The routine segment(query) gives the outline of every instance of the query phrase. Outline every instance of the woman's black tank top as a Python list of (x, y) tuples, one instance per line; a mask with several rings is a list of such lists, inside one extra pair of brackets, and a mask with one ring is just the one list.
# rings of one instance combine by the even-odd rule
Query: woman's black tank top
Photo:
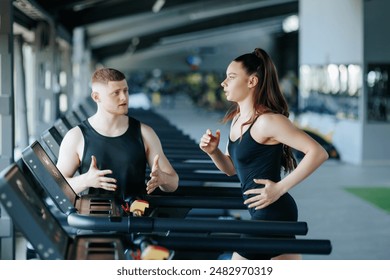
[(241, 141), (238, 139), (233, 141), (229, 138), (228, 150), (236, 170), (238, 176), (240, 180), (243, 192), (249, 189), (262, 187), (252, 181), (254, 178), (261, 179), (269, 179), (275, 182), (280, 181), (281, 177), (280, 173), (281, 173), (282, 148), (282, 144), (268, 145), (257, 143), (252, 137), (250, 133), (253, 124), (243, 133)]
[[(228, 150), (241, 183), (242, 192), (251, 189), (264, 187), (263, 185), (257, 184), (252, 179), (268, 179), (274, 182), (281, 181), (281, 173), (283, 148), (282, 144), (267, 145), (256, 142), (250, 134), (252, 124), (247, 131), (243, 134), (241, 140), (231, 141), (229, 138)], [(297, 206), (294, 200), (289, 193), (285, 193), (276, 201), (267, 207), (257, 211), (253, 208), (249, 208), (252, 219), (269, 220), (296, 221), (298, 216)], [(248, 198), (248, 195), (243, 195), (244, 200)]]
[[(283, 149), (283, 144), (266, 145), (256, 142), (251, 136), (250, 131), (253, 125), (253, 123), (244, 133), (241, 140), (232, 141), (229, 136), (228, 150), (241, 183), (242, 192), (251, 189), (264, 187), (263, 185), (257, 184), (252, 179), (268, 179), (274, 182), (281, 181), (281, 173)], [(276, 201), (263, 209), (257, 210), (253, 208), (248, 209), (252, 220), (258, 220), (287, 221), (297, 221), (298, 217), (298, 211), (296, 203), (289, 193), (285, 193)], [(239, 251), (238, 253), (245, 258), (261, 260), (264, 259), (270, 259), (275, 256), (274, 254), (254, 253), (243, 252)], [(243, 195), (244, 200), (249, 196)]]
[[(100, 170), (109, 169), (114, 172), (108, 176), (116, 178), (118, 187), (114, 194), (121, 199), (131, 199), (140, 194), (146, 194), (146, 188), (145, 179), (146, 163), (147, 163), (144, 144), (142, 138), (140, 122), (129, 116), (129, 127), (125, 133), (116, 137), (109, 137), (99, 134), (90, 124), (87, 119), (79, 125), (84, 137), (84, 150), (81, 163), (79, 170), (80, 174), (87, 172), (90, 167), (92, 154), (96, 157), (97, 165)], [(113, 192), (102, 189), (90, 188), (88, 193), (97, 194), (113, 194)]]

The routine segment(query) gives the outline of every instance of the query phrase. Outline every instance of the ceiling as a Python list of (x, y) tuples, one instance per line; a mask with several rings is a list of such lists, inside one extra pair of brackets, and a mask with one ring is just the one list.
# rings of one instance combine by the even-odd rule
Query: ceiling
[[(159, 55), (168, 51), (175, 52), (189, 45), (193, 47), (203, 41), (202, 51), (212, 51), (213, 44), (223, 43), (226, 36), (237, 43), (245, 36), (250, 37), (254, 30), (260, 30), (260, 34), (281, 32), (282, 21), (286, 16), (298, 13), (298, 0), (225, 0), (221, 1), (211, 0), (108, 0), (14, 0), (15, 12), (15, 21), (31, 30), (38, 19), (48, 19), (57, 23), (59, 32), (66, 39), (71, 40), (73, 29), (84, 26), (93, 57), (98, 61), (106, 61), (127, 55), (135, 55), (158, 50)], [(159, 11), (154, 12), (153, 7), (158, 3), (163, 4)]]

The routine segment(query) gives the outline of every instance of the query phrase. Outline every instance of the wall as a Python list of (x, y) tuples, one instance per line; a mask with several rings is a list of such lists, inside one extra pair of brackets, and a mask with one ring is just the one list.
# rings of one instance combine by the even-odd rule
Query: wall
[[(299, 43), (299, 65), (323, 65), (332, 63), (337, 64), (354, 64), (363, 65), (363, 0), (329, 0), (325, 1), (319, 0), (300, 0), (299, 13), (300, 20)], [(332, 142), (341, 154), (341, 159), (346, 162), (359, 164), (362, 160), (363, 143), (362, 139), (363, 133), (362, 114), (359, 111), (360, 116), (360, 120), (340, 120), (334, 121), (334, 116), (322, 116), (317, 123), (311, 123), (313, 129), (319, 131), (323, 130), (323, 125), (331, 124), (334, 126), (329, 130), (325, 132), (329, 135), (332, 135)], [(360, 108), (362, 108), (363, 98), (359, 98)]]
[(300, 0), (299, 12), (300, 22), (300, 39), (299, 43), (300, 49), (300, 64), (309, 64), (348, 63), (362, 64), (363, 60), (363, 10), (362, 0), (329, 0), (325, 1), (321, 0)]

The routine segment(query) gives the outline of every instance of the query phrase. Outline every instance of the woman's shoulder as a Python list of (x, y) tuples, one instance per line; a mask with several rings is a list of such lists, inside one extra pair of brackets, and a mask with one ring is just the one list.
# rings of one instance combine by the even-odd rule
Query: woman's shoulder
[(275, 113), (266, 113), (259, 116), (253, 125), (257, 132), (258, 132), (265, 136), (270, 137), (274, 137), (279, 134), (279, 133), (294, 124), (285, 116), (281, 114)]
[(279, 113), (268, 112), (260, 115), (258, 117), (255, 122), (263, 125), (274, 124), (280, 122), (286, 122), (286, 121), (290, 122), (290, 120), (285, 116)]

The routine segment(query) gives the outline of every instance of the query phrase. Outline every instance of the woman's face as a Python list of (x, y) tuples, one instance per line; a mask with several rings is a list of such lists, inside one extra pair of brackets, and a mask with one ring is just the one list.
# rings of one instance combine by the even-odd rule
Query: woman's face
[(248, 86), (249, 77), (242, 66), (241, 62), (232, 61), (229, 65), (226, 72), (226, 78), (221, 84), (224, 90), (226, 97), (228, 101), (239, 102), (243, 100), (249, 96), (249, 92), (250, 88)]

